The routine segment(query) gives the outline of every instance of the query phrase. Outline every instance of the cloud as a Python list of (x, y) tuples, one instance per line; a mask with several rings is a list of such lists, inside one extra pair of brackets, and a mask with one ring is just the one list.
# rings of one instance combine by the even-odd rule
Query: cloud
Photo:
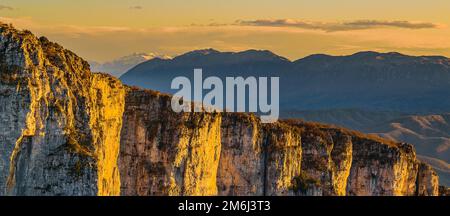
[(379, 28), (394, 27), (398, 28), (411, 29), (431, 29), (438, 28), (440, 25), (434, 23), (424, 22), (396, 21), (363, 20), (359, 20), (347, 22), (312, 22), (299, 20), (289, 19), (261, 19), (259, 20), (239, 20), (235, 22), (235, 25), (248, 26), (276, 27), (286, 27), (306, 29), (316, 30), (320, 30), (328, 32), (344, 31), (361, 30)]
[[(237, 51), (249, 49), (265, 49), (270, 50), (292, 59), (316, 53), (325, 53), (335, 55), (349, 54), (363, 50), (371, 50), (383, 52), (395, 51), (415, 55), (441, 55), (450, 56), (450, 42), (448, 38), (450, 28), (440, 28), (435, 31), (417, 31), (412, 34), (410, 29), (424, 28), (429, 26), (417, 26), (405, 28), (395, 27), (405, 23), (388, 22), (390, 26), (386, 27), (387, 23), (378, 22), (379, 28), (366, 28), (374, 23), (364, 23), (360, 21), (346, 22), (353, 26), (359, 26), (359, 31), (344, 30), (337, 31), (336, 23), (303, 22), (302, 27), (286, 27), (283, 23), (267, 25), (245, 24), (236, 22), (226, 23), (220, 23), (210, 20), (213, 24), (196, 25), (132, 27), (128, 26), (101, 26), (66, 24), (51, 25), (37, 21), (31, 17), (19, 17), (9, 18), (0, 16), (0, 22), (13, 23), (18, 29), (29, 29), (37, 35), (44, 35), (53, 41), (57, 42), (87, 58), (101, 61), (105, 61), (134, 52), (151, 50), (173, 56), (192, 50), (208, 47), (226, 51)], [(292, 23), (289, 25), (300, 25), (298, 21)], [(327, 26), (333, 26), (333, 31)]]
[(344, 23), (344, 25), (349, 26), (365, 28), (378, 27), (394, 27), (412, 29), (418, 29), (433, 28), (437, 28), (440, 26), (437, 24), (426, 22), (419, 22), (399, 21), (387, 21), (367, 20), (360, 20), (358, 21)]
[(138, 5), (136, 6), (132, 6), (128, 9), (135, 10), (142, 10), (143, 8), (143, 7)]
[(14, 10), (14, 8), (9, 6), (4, 5), (0, 5), (0, 10)]

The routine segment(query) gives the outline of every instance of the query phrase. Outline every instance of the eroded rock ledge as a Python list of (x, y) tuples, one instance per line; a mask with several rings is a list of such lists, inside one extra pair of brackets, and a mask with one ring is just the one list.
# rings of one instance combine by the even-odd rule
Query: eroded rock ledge
[(173, 113), (170, 107), (170, 96), (151, 91), (123, 86), (117, 79), (101, 74), (91, 73), (88, 64), (75, 54), (44, 38), (38, 38), (29, 32), (18, 30), (0, 23), (0, 195), (268, 195), (438, 195), (438, 177), (428, 165), (418, 162), (412, 145), (393, 142), (336, 127), (298, 121), (282, 121), (272, 124), (263, 124), (254, 115), (226, 113)]
[(417, 160), (413, 146), (405, 143), (398, 143), (340, 128), (320, 124), (303, 122), (298, 120), (282, 121), (272, 124), (262, 124), (258, 118), (252, 115), (231, 113), (173, 113), (170, 107), (170, 96), (151, 91), (128, 87), (125, 102), (125, 109), (121, 139), (121, 148), (119, 160), (122, 185), (121, 190), (122, 195), (438, 195), (438, 181), (436, 173), (428, 166)]

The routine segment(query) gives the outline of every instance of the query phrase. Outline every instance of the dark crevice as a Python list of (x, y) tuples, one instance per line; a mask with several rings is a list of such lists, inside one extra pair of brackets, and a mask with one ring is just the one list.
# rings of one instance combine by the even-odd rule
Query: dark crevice
[(267, 196), (268, 178), (268, 163), (267, 165), (268, 159), (268, 137), (266, 136), (264, 136), (263, 145), (263, 196)]

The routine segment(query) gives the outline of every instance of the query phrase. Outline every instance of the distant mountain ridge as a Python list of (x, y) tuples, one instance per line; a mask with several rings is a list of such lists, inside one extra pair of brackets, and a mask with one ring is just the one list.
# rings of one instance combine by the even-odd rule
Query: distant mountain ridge
[(445, 161), (450, 161), (450, 114), (448, 114), (421, 116), (406, 116), (376, 125), (368, 126), (366, 131), (370, 130), (370, 132), (392, 140), (402, 141), (416, 144), (416, 149), (423, 154), (430, 155)]
[[(418, 128), (411, 130), (405, 130), (417, 124), (406, 120), (426, 118), (430, 115), (444, 115), (450, 112), (450, 59), (442, 56), (410, 56), (395, 52), (382, 53), (367, 51), (345, 56), (335, 56), (320, 54), (313, 55), (293, 61), (264, 50), (250, 50), (239, 52), (222, 52), (210, 49), (189, 52), (169, 60), (153, 59), (140, 64), (123, 75), (121, 79), (124, 83), (174, 94), (175, 90), (170, 89), (170, 81), (177, 76), (185, 76), (192, 79), (193, 68), (202, 68), (204, 76), (217, 76), (221, 78), (228, 76), (275, 76), (280, 77), (280, 106), (282, 118), (302, 118), (306, 120), (338, 125), (369, 133), (374, 133), (400, 141), (410, 142), (416, 145), (419, 154), (427, 157), (438, 158), (448, 163), (448, 150), (436, 153), (437, 146), (447, 149), (448, 145), (445, 136), (438, 139)], [(450, 182), (447, 174), (441, 176), (447, 179), (442, 182)], [(397, 120), (406, 121), (403, 125), (396, 124)], [(441, 132), (450, 134), (448, 129)], [(438, 126), (432, 124), (431, 128)], [(392, 127), (396, 125), (401, 128)]]
[(11, 25), (0, 24), (0, 126), (0, 196), (163, 196), (212, 196), (217, 195), (252, 196), (345, 196), (439, 196), (439, 177), (429, 165), (418, 160), (412, 144), (400, 143), (341, 128), (299, 121), (283, 121), (264, 125), (256, 115), (237, 113), (211, 113), (207, 112), (175, 113), (170, 106), (171, 96), (154, 91), (125, 86), (117, 79), (109, 75), (91, 72), (88, 63), (74, 53), (43, 37), (38, 38), (30, 32), (16, 30)]
[(450, 111), (450, 98), (448, 94), (450, 90), (450, 61), (447, 57), (435, 56), (409, 56), (394, 52), (387, 53), (367, 52), (361, 52), (346, 56), (312, 55), (295, 61), (291, 61), (266, 50), (250, 50), (239, 52), (222, 52), (210, 49), (189, 52), (168, 60), (152, 60), (139, 64), (120, 77), (124, 83), (174, 94), (175, 90), (170, 89), (170, 81), (177, 76), (183, 76), (192, 77), (194, 68), (202, 68), (205, 76), (217, 76), (223, 78), (227, 76), (280, 76), (280, 102), (282, 110), (353, 109), (361, 109), (419, 113), (438, 113)]
[(116, 77), (119, 77), (133, 67), (141, 63), (155, 58), (159, 58), (166, 59), (170, 58), (169, 56), (152, 53), (134, 53), (129, 55), (121, 57), (117, 59), (103, 63), (101, 63), (94, 61), (89, 62), (92, 71), (108, 73)]
[(205, 49), (203, 50), (199, 50), (188, 52), (182, 55), (175, 57), (172, 59), (158, 59), (150, 60), (136, 66), (136, 67), (124, 74), (124, 77), (128, 76), (128, 72), (133, 73), (133, 71), (137, 71), (145, 69), (148, 67), (152, 68), (160, 66), (163, 69), (182, 69), (185, 67), (201, 67), (224, 66), (257, 62), (262, 64), (266, 63), (273, 63), (278, 64), (291, 62), (287, 59), (279, 56), (269, 51), (265, 51), (249, 50), (241, 52), (220, 52), (216, 50), (212, 49)]

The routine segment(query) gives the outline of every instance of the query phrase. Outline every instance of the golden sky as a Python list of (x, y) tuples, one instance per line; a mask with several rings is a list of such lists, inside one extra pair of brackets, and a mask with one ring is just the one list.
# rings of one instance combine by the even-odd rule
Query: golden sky
[(378, 0), (374, 1), (348, 0), (171, 0), (10, 0), (0, 0), (0, 21), (12, 23), (19, 28), (29, 29), (39, 35), (44, 35), (89, 60), (105, 61), (136, 52), (152, 52), (174, 56), (194, 49), (213, 48), (223, 51), (236, 51), (248, 49), (267, 49), (293, 60), (312, 54), (321, 53), (340, 55), (369, 50), (385, 52), (394, 51), (415, 55), (441, 55), (450, 56), (450, 0)]

